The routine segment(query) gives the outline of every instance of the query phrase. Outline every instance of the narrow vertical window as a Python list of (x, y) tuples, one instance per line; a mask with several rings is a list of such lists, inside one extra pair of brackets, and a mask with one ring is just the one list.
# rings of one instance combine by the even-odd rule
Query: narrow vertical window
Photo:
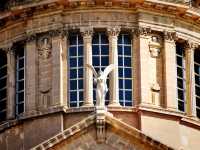
[(198, 118), (200, 118), (200, 52), (199, 50), (195, 50), (194, 57), (194, 65), (195, 81), (195, 90), (196, 106), (196, 113)]
[(132, 50), (131, 39), (129, 34), (120, 34), (118, 38), (118, 56), (119, 82), (119, 99), (121, 106), (132, 106)]
[(69, 57), (69, 91), (70, 107), (78, 107), (83, 105), (83, 40), (80, 34), (74, 34), (69, 36), (69, 49), (68, 53)]
[[(95, 69), (98, 73), (101, 69), (102, 72), (109, 64), (109, 49), (108, 38), (105, 33), (101, 32), (98, 32), (94, 34), (92, 42), (92, 62)], [(93, 96), (94, 101), (94, 105), (96, 102), (96, 94), (95, 89), (96, 91), (96, 86), (94, 86)], [(106, 105), (108, 105), (109, 101), (109, 90), (106, 95), (105, 102)], [(107, 84), (109, 88), (109, 83), (107, 79)]]
[(178, 106), (178, 110), (185, 112), (185, 97), (186, 81), (186, 77), (185, 73), (186, 75), (185, 66), (185, 53), (184, 49), (183, 44), (177, 43), (176, 46), (176, 56), (177, 68), (176, 66), (177, 70), (177, 96)]
[(5, 120), (6, 118), (7, 97), (7, 58), (6, 54), (0, 51), (0, 122)]
[(24, 112), (25, 104), (25, 53), (24, 48), (23, 46), (19, 46), (17, 47), (16, 56), (16, 115), (18, 115)]

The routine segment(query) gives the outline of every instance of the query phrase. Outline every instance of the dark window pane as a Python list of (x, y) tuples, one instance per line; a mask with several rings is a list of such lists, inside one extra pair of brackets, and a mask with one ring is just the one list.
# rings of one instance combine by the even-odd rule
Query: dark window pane
[(177, 76), (179, 77), (183, 77), (183, 69), (178, 67), (177, 68)]
[(122, 89), (123, 87), (123, 79), (119, 79), (119, 88)]
[(122, 100), (123, 100), (123, 90), (119, 90), (119, 99)]
[(200, 85), (200, 77), (199, 76), (195, 76), (195, 83), (198, 85)]
[(7, 64), (7, 55), (6, 57), (5, 53), (1, 53), (0, 51), (0, 67), (5, 66), (3, 65)]
[(123, 77), (123, 69), (120, 69), (119, 67), (119, 77)]
[(24, 111), (24, 104), (22, 103), (23, 104), (19, 104), (18, 107), (18, 114), (25, 112)]
[(131, 40), (130, 35), (126, 34), (124, 34), (124, 44), (131, 44)]
[(108, 44), (108, 38), (105, 33), (100, 33), (101, 35), (101, 44)]
[(78, 76), (79, 78), (83, 78), (83, 68), (79, 68), (81, 69), (78, 69)]
[(7, 81), (5, 77), (4, 79), (0, 80), (0, 89), (6, 87), (6, 85)]
[(97, 56), (93, 56), (93, 66), (99, 66), (100, 65), (99, 62), (100, 64), (100, 60), (98, 56), (96, 57)]
[(77, 88), (77, 81), (75, 80), (70, 80), (70, 89), (72, 90), (76, 90)]
[(122, 44), (122, 35), (120, 34), (118, 38), (118, 44)]
[(99, 55), (99, 45), (93, 45), (92, 47), (92, 51), (93, 55)]
[(19, 91), (24, 90), (24, 80), (17, 82), (17, 90)]
[(200, 66), (199, 66), (195, 64), (194, 67), (195, 73), (200, 74)]
[(24, 101), (24, 92), (19, 93), (17, 95), (17, 99), (18, 103)]
[(78, 65), (79, 67), (83, 66), (83, 59), (84, 58), (80, 57), (78, 59)]
[(6, 111), (4, 112), (0, 112), (0, 122), (6, 120)]
[(197, 113), (197, 117), (200, 118), (200, 109), (198, 109), (196, 111)]
[(101, 54), (104, 55), (108, 55), (109, 53), (109, 46), (107, 45), (102, 45), (101, 48)]
[(24, 59), (20, 59), (18, 62), (18, 67), (20, 68), (24, 68)]
[(70, 107), (77, 107), (77, 103), (70, 103)]
[(184, 102), (180, 101), (178, 103), (178, 108), (180, 111), (184, 111)]
[(0, 101), (0, 111), (7, 109), (6, 108), (6, 101)]
[(80, 91), (79, 94), (79, 101), (83, 101), (83, 91)]
[(196, 106), (200, 107), (200, 98), (196, 97)]
[(184, 100), (184, 92), (182, 90), (178, 90), (178, 99)]
[(78, 49), (78, 56), (83, 56), (83, 46), (79, 46)]
[(131, 67), (131, 58), (129, 57), (125, 57), (124, 60), (124, 65), (128, 67)]
[(183, 68), (183, 61), (182, 63), (183, 59), (183, 58), (179, 56), (176, 57), (177, 64), (178, 66), (182, 66)]
[(70, 41), (70, 45), (76, 45), (77, 43), (77, 36), (73, 35), (74, 36), (70, 36), (69, 41)]
[(70, 58), (70, 67), (76, 67), (77, 65), (77, 59), (75, 58)]
[(77, 77), (77, 70), (75, 69), (70, 69), (70, 78), (72, 79)]
[(77, 100), (77, 92), (70, 92), (70, 102), (76, 102)]
[(21, 47), (20, 46), (21, 50), (19, 50), (17, 54), (19, 58), (20, 57), (23, 57), (24, 55), (24, 49), (25, 48)]
[(195, 63), (196, 61), (199, 65), (200, 63), (200, 51), (199, 50), (195, 50), (194, 57)]
[(123, 66), (123, 58), (119, 56), (118, 59), (118, 66)]
[(125, 77), (127, 78), (131, 78), (132, 77), (131, 68), (125, 68)]
[(78, 82), (79, 86), (78, 84), (79, 88), (79, 89), (83, 89), (83, 80), (79, 80)]
[(1, 78), (7, 75), (7, 67), (4, 67), (0, 69), (0, 78)]
[(24, 70), (20, 70), (19, 72), (18, 70), (18, 80), (24, 79)]
[(178, 87), (183, 89), (184, 88), (183, 84), (183, 80), (181, 79), (177, 79), (177, 81)]
[(101, 66), (108, 66), (109, 62), (109, 58), (107, 57), (102, 56), (101, 59)]
[(176, 46), (176, 53), (179, 55), (184, 56), (184, 50), (183, 52), (184, 47), (183, 49), (182, 44), (177, 43)]
[(131, 100), (132, 98), (132, 92), (130, 91), (125, 91), (125, 99), (127, 100)]
[(195, 86), (195, 92), (197, 96), (200, 96), (200, 87)]
[(128, 102), (130, 101), (126, 101), (125, 104), (125, 106), (132, 106), (132, 101)]
[(124, 46), (124, 55), (126, 55), (131, 56), (131, 46)]
[(4, 90), (0, 90), (0, 102), (3, 98), (4, 100), (7, 96), (7, 90), (5, 88)]
[(122, 55), (123, 53), (123, 51), (122, 46), (118, 45), (118, 55)]
[(73, 47), (75, 46), (69, 48), (69, 56), (77, 56), (77, 47)]
[(125, 80), (125, 88), (128, 89), (132, 89), (132, 84), (131, 80)]

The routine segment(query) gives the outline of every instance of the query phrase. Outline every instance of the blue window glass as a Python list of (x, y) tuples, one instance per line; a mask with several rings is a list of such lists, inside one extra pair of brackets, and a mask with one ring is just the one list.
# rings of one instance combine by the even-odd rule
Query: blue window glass
[(194, 65), (195, 81), (195, 90), (196, 106), (196, 114), (199, 119), (200, 117), (200, 51), (198, 48), (196, 51), (195, 49), (194, 58)]
[(7, 58), (6, 53), (5, 53), (0, 50), (0, 122), (5, 120), (6, 119), (6, 115), (7, 101), (7, 87), (6, 89), (7, 85)]
[(83, 40), (80, 34), (72, 34), (74, 35), (70, 35), (69, 40), (70, 42), (68, 51), (69, 71), (69, 100), (70, 98), (69, 103), (70, 107), (78, 107), (82, 105), (83, 103), (83, 65)]
[(132, 58), (132, 49), (131, 38), (129, 34), (120, 34), (118, 38), (118, 62), (119, 80), (119, 100), (121, 105), (124, 106), (132, 106), (132, 100), (133, 102), (132, 95)]
[[(97, 72), (100, 70), (104, 71), (103, 70), (109, 65), (109, 51), (108, 38), (105, 33), (101, 32), (98, 32), (93, 35), (92, 46), (92, 62), (94, 67)], [(94, 104), (96, 104), (96, 98), (95, 91), (96, 87), (94, 84), (94, 90), (93, 94)], [(109, 90), (106, 95), (106, 97), (105, 104), (108, 105), (109, 101)], [(109, 85), (108, 81), (107, 79), (107, 84), (109, 88)]]
[(24, 89), (25, 85), (25, 52), (24, 47), (23, 45), (19, 45), (18, 47), (17, 45), (16, 58), (16, 115), (18, 115), (24, 112), (25, 104), (25, 87)]
[(185, 80), (186, 82), (185, 75), (185, 58), (184, 53), (185, 53), (184, 49), (183, 44), (179, 43), (176, 43), (176, 56), (177, 68), (176, 66), (177, 70), (177, 96), (178, 106), (178, 110), (183, 111), (184, 113), (185, 109)]

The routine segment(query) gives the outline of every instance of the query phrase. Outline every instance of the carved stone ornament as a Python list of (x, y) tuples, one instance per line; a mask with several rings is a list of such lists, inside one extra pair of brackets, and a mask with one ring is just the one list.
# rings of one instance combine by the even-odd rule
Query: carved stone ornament
[(137, 36), (141, 35), (146, 36), (150, 35), (151, 33), (151, 28), (149, 27), (141, 27), (133, 29), (133, 33)]
[(114, 28), (108, 28), (107, 31), (108, 35), (111, 36), (118, 36), (120, 32), (120, 28), (116, 27), (112, 27)]
[(174, 40), (178, 37), (176, 37), (176, 32), (172, 32), (164, 31), (164, 36), (165, 40), (173, 41)]
[(157, 58), (159, 56), (161, 49), (161, 42), (160, 38), (156, 36), (152, 36), (151, 39), (150, 44), (149, 42), (149, 47), (150, 53), (152, 58)]
[(38, 46), (39, 56), (43, 59), (48, 59), (50, 56), (51, 55), (51, 51), (52, 45), (50, 37), (45, 36), (45, 37), (40, 38), (38, 42)]
[(84, 39), (85, 38), (90, 37), (91, 38), (93, 34), (93, 28), (81, 28), (80, 31)]

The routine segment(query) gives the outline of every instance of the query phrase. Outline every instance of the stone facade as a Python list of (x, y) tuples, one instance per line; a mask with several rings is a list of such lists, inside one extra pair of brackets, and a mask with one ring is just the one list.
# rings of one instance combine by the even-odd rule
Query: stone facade
[[(184, 1), (171, 1), (165, 0), (153, 1), (139, 0), (135, 1), (117, 0), (51, 0), (33, 1), (25, 0), (21, 2), (9, 1), (4, 7), (0, 7), (0, 51), (7, 53), (7, 91), (6, 120), (0, 122), (0, 149), (6, 150), (25, 149), (78, 149), (82, 150), (95, 149), (130, 149), (137, 150), (162, 149), (197, 150), (199, 145), (200, 129), (200, 121), (197, 115), (194, 87), (194, 52), (199, 51), (200, 35), (200, 15), (198, 5)], [(109, 81), (110, 98), (109, 103), (104, 113), (98, 113), (93, 102), (93, 79), (92, 72), (86, 68), (83, 76), (84, 86), (83, 106), (76, 108), (70, 107), (69, 84), (69, 62), (68, 58), (71, 33), (79, 33), (83, 38), (84, 69), (87, 64), (92, 64), (92, 39), (94, 34), (99, 31), (103, 32), (108, 36), (109, 46), (109, 63), (118, 66), (118, 50), (117, 43), (120, 33), (128, 33), (131, 38), (133, 51), (132, 56), (132, 106), (120, 107), (119, 98), (119, 82), (118, 68), (111, 73)], [(25, 50), (25, 100), (24, 111), (21, 115), (15, 113), (16, 106), (15, 98), (16, 86), (15, 46), (19, 43), (23, 43)], [(186, 61), (186, 99), (184, 112), (178, 111), (177, 92), (176, 49), (177, 42), (184, 45)]]

